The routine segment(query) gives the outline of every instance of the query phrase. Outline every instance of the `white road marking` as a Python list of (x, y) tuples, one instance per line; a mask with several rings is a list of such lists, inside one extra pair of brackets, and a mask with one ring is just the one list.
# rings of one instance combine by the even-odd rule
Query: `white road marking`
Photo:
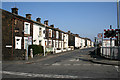
[(3, 61), (0, 61), (0, 65), (2, 62)]
[(101, 66), (101, 64), (92, 64), (95, 66)]
[(51, 65), (49, 64), (43, 64), (47, 66), (47, 65)]
[(4, 71), (0, 71), (0, 73), (12, 75), (24, 76), (29, 77), (27, 76), (32, 77), (38, 77), (51, 78), (71, 78), (74, 79), (79, 77), (77, 76), (65, 75), (61, 75), (47, 74), (38, 74), (30, 73), (18, 72)]
[(62, 64), (55, 63), (51, 65), (58, 66)]
[(72, 60), (68, 60), (71, 61), (77, 61), (74, 59), (70, 59)]
[(109, 66), (113, 66), (111, 65), (104, 65), (102, 66), (107, 66), (108, 67)]
[(119, 71), (119, 66), (115, 66), (115, 67), (117, 71), (118, 73)]
[(72, 65), (70, 64), (64, 64), (62, 65), (68, 66)]
[(82, 65), (88, 66), (92, 65), (90, 64), (84, 64)]
[(82, 64), (72, 64), (75, 66), (80, 66)]

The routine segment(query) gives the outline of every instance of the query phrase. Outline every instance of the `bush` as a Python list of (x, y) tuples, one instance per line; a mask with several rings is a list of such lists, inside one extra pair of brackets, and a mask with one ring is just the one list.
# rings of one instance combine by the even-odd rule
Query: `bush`
[(33, 51), (33, 55), (34, 55), (38, 54), (43, 53), (44, 49), (43, 51), (43, 46), (39, 45), (29, 45), (28, 50), (29, 56), (30, 54), (30, 50), (32, 47)]

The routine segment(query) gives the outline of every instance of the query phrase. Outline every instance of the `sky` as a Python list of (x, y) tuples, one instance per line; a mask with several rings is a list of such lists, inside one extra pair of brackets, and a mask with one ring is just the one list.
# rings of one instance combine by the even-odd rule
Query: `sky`
[(39, 17), (41, 18), (41, 22), (44, 23), (44, 20), (48, 20), (49, 21), (48, 23), (49, 25), (54, 24), (56, 29), (57, 28), (58, 28), (66, 32), (70, 30), (71, 32), (75, 34), (79, 34), (82, 37), (87, 37), (94, 41), (94, 37), (97, 37), (97, 34), (100, 33), (104, 32), (104, 29), (108, 29), (111, 27), (109, 27), (111, 24), (114, 29), (117, 28), (117, 3), (115, 2), (2, 2), (2, 9), (6, 10), (10, 12), (11, 12), (11, 8), (15, 7), (15, 6), (19, 9), (18, 12), (19, 15), (25, 17), (25, 14), (32, 14), (32, 20), (35, 20), (36, 22), (36, 18)]

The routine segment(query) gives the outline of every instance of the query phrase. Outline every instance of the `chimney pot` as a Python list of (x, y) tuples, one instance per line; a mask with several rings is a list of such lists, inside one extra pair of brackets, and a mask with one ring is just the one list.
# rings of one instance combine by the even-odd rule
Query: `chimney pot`
[(28, 19), (31, 19), (31, 14), (26, 14), (26, 18)]
[(37, 18), (36, 21), (40, 23), (41, 23), (41, 18)]
[(54, 28), (54, 24), (50, 25), (50, 26)]
[(12, 13), (17, 14), (18, 14), (18, 8), (10, 8), (12, 9)]
[(46, 25), (48, 25), (48, 20), (45, 20), (44, 23)]
[(70, 31), (67, 32), (70, 33)]

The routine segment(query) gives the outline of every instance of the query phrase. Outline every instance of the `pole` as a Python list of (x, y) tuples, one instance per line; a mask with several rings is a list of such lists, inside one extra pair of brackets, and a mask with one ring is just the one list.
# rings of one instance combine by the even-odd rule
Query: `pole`
[(95, 36), (95, 57), (97, 53), (97, 38)]
[(27, 44), (26, 55), (26, 60), (28, 60), (28, 38), (27, 40)]
[[(44, 55), (45, 57), (45, 53), (46, 45), (45, 46), (46, 42), (45, 44), (46, 41), (44, 39)], [(45, 26), (45, 38), (46, 36), (46, 24)]]
[[(110, 38), (110, 59), (112, 59), (112, 38)], [(110, 25), (110, 29), (112, 29), (112, 25)]]
[(102, 34), (102, 57), (103, 55), (103, 32)]
[(45, 55), (45, 44), (44, 46), (44, 57)]
[[(117, 0), (117, 27), (119, 31), (119, 0)], [(120, 35), (118, 31), (118, 60), (120, 60), (120, 49), (119, 44), (120, 46)]]

